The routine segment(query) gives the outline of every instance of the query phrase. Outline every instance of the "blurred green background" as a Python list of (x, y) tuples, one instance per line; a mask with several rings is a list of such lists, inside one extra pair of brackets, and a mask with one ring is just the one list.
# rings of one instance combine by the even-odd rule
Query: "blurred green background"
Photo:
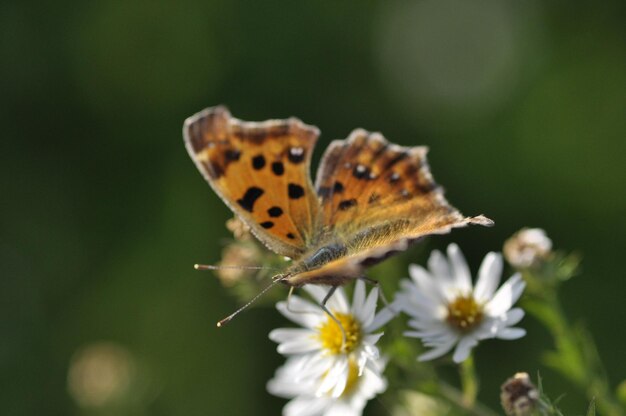
[[(182, 120), (205, 107), (223, 103), (239, 118), (250, 120), (296, 116), (322, 130), (315, 161), (331, 139), (344, 138), (355, 127), (382, 131), (389, 140), (406, 145), (428, 144), (432, 170), (453, 204), (469, 215), (484, 213), (496, 221), (494, 229), (472, 228), (433, 238), (401, 259), (423, 262), (429, 249), (457, 241), (475, 270), (486, 251), (500, 250), (504, 240), (522, 226), (544, 227), (558, 247), (583, 253), (583, 274), (567, 284), (562, 293), (568, 314), (583, 321), (594, 334), (614, 386), (626, 376), (625, 278), (622, 261), (626, 247), (626, 6), (622, 0), (563, 2), (475, 0), (300, 2), (288, 1), (58, 1), (4, 1), (0, 6), (0, 81), (2, 136), (0, 151), (1, 218), (0, 223), (0, 407), (5, 415), (128, 414), (145, 415), (278, 414), (284, 403), (265, 392), (265, 384), (283, 360), (266, 336), (271, 329), (288, 323), (269, 307), (250, 310), (221, 331), (214, 323), (237, 307), (235, 301), (212, 274), (193, 271), (194, 262), (218, 262), (230, 213), (199, 175), (182, 145)], [(476, 361), (483, 382), (480, 399), (497, 409), (499, 384), (516, 371), (542, 372), (546, 389), (553, 397), (566, 393), (561, 405), (567, 414), (583, 414), (587, 401), (540, 362), (540, 352), (551, 345), (551, 339), (534, 321), (525, 319), (528, 336), (517, 342), (492, 341), (478, 347)], [(101, 406), (97, 394), (71, 385), (77, 378), (67, 374), (73, 358), (89, 347), (125, 371), (130, 398)], [(386, 414), (385, 396), (369, 408), (370, 414)]]

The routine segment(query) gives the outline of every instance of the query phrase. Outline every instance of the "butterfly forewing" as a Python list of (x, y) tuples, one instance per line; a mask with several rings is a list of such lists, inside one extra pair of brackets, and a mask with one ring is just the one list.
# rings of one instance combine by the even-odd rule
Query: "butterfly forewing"
[(187, 149), (199, 169), (214, 189), (237, 215), (250, 226), (254, 234), (273, 251), (289, 257), (298, 257), (306, 250), (318, 225), (319, 204), (310, 179), (310, 160), (313, 147), (319, 134), (317, 128), (306, 125), (297, 119), (273, 120), (258, 123), (246, 122), (233, 118), (225, 107), (214, 107), (205, 110), (187, 119), (184, 126), (184, 135)]

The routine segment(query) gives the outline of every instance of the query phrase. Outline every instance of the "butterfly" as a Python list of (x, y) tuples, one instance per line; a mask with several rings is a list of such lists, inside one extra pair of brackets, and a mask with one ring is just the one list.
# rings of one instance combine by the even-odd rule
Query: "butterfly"
[(202, 111), (185, 120), (183, 130), (185, 145), (193, 161), (212, 188), (262, 243), (277, 254), (291, 258), (293, 264), (273, 279), (294, 288), (307, 284), (323, 284), (331, 287), (325, 301), (337, 287), (349, 281), (365, 277), (365, 269), (401, 251), (427, 235), (448, 233), (452, 229), (472, 224), (493, 225), (492, 221), (483, 216), (465, 217), (445, 200), (442, 189), (433, 179), (426, 159), (427, 147), (405, 147), (390, 143), (380, 134), (356, 128), (346, 140), (335, 140), (329, 145), (321, 159), (314, 185), (310, 175), (310, 163), (314, 146), (320, 133), (317, 127), (308, 125), (296, 118), (258, 122), (247, 122), (234, 118), (225, 106), (216, 106)]

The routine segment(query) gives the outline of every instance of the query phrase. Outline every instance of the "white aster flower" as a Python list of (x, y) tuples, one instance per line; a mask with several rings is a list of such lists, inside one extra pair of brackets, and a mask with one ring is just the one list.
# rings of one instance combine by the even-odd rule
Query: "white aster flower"
[[(378, 372), (367, 366), (360, 375), (355, 359), (349, 359), (347, 384), (339, 397), (333, 397), (329, 394), (315, 395), (314, 391), (319, 390), (319, 385), (324, 383), (326, 378), (333, 376), (329, 373), (320, 377), (313, 373), (305, 371), (306, 365), (304, 356), (295, 356), (288, 359), (286, 363), (276, 371), (275, 377), (269, 381), (267, 387), (269, 392), (277, 396), (292, 399), (283, 409), (283, 416), (360, 416), (368, 401), (386, 389), (387, 385), (386, 379)], [(384, 359), (374, 359), (376, 368), (383, 372), (386, 363)]]
[[(341, 324), (345, 332), (345, 341), (340, 327), (319, 305), (293, 295), (288, 308), (287, 302), (279, 302), (276, 307), (284, 316), (304, 327), (302, 328), (282, 328), (273, 330), (269, 335), (270, 339), (280, 344), (276, 347), (279, 353), (290, 356), (298, 356), (298, 360), (301, 377), (322, 380), (315, 386), (316, 390), (308, 394), (320, 397), (326, 395), (336, 398), (340, 397), (347, 387), (351, 372), (355, 369), (359, 378), (367, 367), (378, 374), (381, 370), (377, 367), (379, 352), (376, 344), (383, 332), (373, 333), (393, 317), (392, 309), (386, 308), (376, 315), (376, 308), (378, 296), (378, 288), (374, 288), (366, 297), (364, 282), (358, 280), (355, 288), (351, 307), (342, 288), (338, 288), (325, 305)], [(304, 289), (319, 303), (324, 298), (328, 289), (313, 285), (307, 285)]]
[(519, 273), (514, 274), (497, 290), (500, 280), (503, 264), (501, 255), (493, 252), (488, 253), (481, 264), (476, 285), (473, 286), (468, 266), (458, 246), (452, 243), (447, 249), (448, 259), (439, 251), (433, 251), (428, 261), (428, 271), (418, 265), (410, 265), (409, 272), (412, 280), (402, 280), (402, 291), (398, 294), (396, 302), (399, 307), (412, 317), (408, 324), (415, 330), (405, 332), (407, 336), (420, 338), (425, 346), (431, 349), (417, 358), (421, 361), (430, 360), (444, 355), (454, 347), (453, 359), (457, 364), (467, 359), (472, 349), (481, 339), (496, 338), (512, 340), (522, 337), (526, 333), (524, 329), (512, 327), (524, 317), (524, 311), (519, 308), (510, 309), (522, 294), (525, 284)]

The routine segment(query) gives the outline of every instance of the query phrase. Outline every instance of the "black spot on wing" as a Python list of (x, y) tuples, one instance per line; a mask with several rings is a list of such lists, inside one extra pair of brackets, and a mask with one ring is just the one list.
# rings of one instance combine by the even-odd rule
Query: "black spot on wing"
[(408, 157), (408, 153), (406, 152), (400, 152), (392, 159), (388, 162), (387, 163), (384, 168), (385, 170), (391, 168), (391, 167), (407, 157)]
[(370, 169), (365, 166), (361, 164), (357, 164), (354, 168), (352, 172), (353, 176), (358, 179), (369, 179), (370, 175)]
[(269, 229), (273, 227), (274, 225), (275, 224), (271, 221), (267, 221), (260, 223), (261, 227), (266, 228), (264, 229)]
[(346, 199), (348, 200), (344, 200), (339, 203), (338, 208), (343, 211), (347, 210), (357, 205), (357, 203), (356, 199)]
[(204, 167), (210, 178), (215, 180), (224, 175), (224, 170), (219, 163), (202, 161), (203, 162), (201, 162)]
[(420, 192), (424, 193), (425, 194), (429, 193), (436, 189), (438, 186), (435, 182), (431, 181), (426, 182), (418, 181), (417, 186)]
[(255, 170), (259, 170), (263, 168), (265, 165), (265, 159), (263, 155), (258, 155), (252, 158), (252, 165)]
[(284, 174), (284, 166), (282, 162), (273, 162), (271, 166), (271, 168), (274, 174), (278, 176), (280, 176)]
[(288, 151), (288, 157), (289, 161), (295, 164), (301, 163), (304, 159), (304, 149), (301, 147), (290, 147)]
[(345, 188), (344, 187), (342, 183), (338, 181), (337, 180), (334, 184), (333, 188), (333, 192), (338, 193), (339, 193), (343, 192)]
[(264, 192), (261, 188), (256, 187), (252, 187), (248, 188), (243, 197), (237, 200), (237, 203), (245, 210), (249, 212), (253, 212), (253, 208), (256, 201)]
[(289, 183), (288, 188), (288, 195), (290, 199), (296, 199), (300, 198), (305, 195), (304, 194), (304, 189), (299, 185), (291, 183)]
[(283, 210), (279, 207), (276, 206), (272, 207), (267, 211), (269, 215), (269, 216), (274, 218), (279, 217), (283, 214)]
[(295, 239), (295, 235), (292, 233), (287, 233), (286, 236), (289, 239)]
[(224, 155), (226, 160), (229, 161), (238, 161), (241, 155), (241, 151), (234, 149), (229, 149), (225, 151)]

